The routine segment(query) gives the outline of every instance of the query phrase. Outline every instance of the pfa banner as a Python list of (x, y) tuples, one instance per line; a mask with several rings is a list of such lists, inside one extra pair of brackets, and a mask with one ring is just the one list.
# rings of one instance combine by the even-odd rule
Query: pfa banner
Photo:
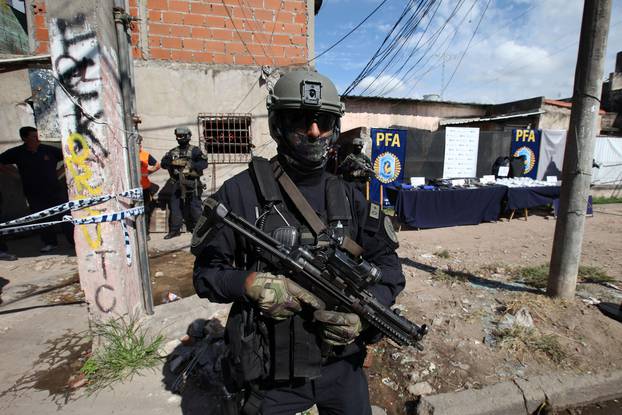
[[(407, 130), (387, 129), (381, 129), (371, 128), (372, 149), (371, 158), (375, 176), (371, 181), (370, 192), (370, 200), (376, 203), (380, 203), (381, 186), (390, 185), (395, 185), (402, 182), (404, 173), (407, 135)], [(386, 198), (386, 194), (383, 190), (383, 198)]]
[(512, 130), (511, 149), (511, 155), (514, 157), (524, 156), (525, 169), (524, 170), (524, 176), (536, 179), (537, 175), (541, 138), (541, 130), (523, 129), (516, 129)]

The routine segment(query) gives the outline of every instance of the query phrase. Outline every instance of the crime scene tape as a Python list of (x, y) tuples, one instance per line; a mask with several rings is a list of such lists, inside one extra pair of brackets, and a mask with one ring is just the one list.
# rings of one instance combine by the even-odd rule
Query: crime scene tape
[[(67, 211), (73, 211), (103, 203), (114, 198), (121, 197), (128, 198), (134, 200), (142, 200), (142, 188), (134, 188), (117, 194), (111, 194), (105, 195), (82, 199), (73, 200), (23, 217), (5, 222), (0, 224), (0, 234), (3, 234), (1, 228), (11, 226), (27, 223), (42, 219), (48, 217), (54, 216)], [(45, 226), (38, 226), (40, 227), (27, 228), (29, 229), (24, 228), (23, 231), (35, 229), (38, 229)], [(38, 224), (39, 225), (51, 226), (52, 225)]]
[(82, 218), (74, 218), (66, 214), (61, 221), (54, 221), (34, 224), (0, 228), (0, 235), (7, 235), (32, 230), (40, 229), (46, 227), (68, 222), (78, 225), (94, 224), (108, 222), (120, 221), (126, 218), (140, 215), (144, 213), (144, 206), (140, 206), (117, 212), (110, 213)]

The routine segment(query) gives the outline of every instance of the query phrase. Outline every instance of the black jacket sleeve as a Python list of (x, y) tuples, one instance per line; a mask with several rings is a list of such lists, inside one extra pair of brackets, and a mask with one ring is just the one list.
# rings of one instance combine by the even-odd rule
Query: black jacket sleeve
[(207, 160), (204, 155), (202, 151), (198, 147), (194, 147), (192, 150), (191, 159), (192, 164), (192, 168), (197, 171), (202, 171), (207, 168), (208, 164)]
[(169, 169), (171, 166), (172, 161), (172, 157), (170, 152), (167, 152), (163, 157), (160, 164), (163, 169)]
[[(199, 297), (206, 298), (213, 302), (220, 303), (229, 303), (241, 298), (244, 294), (244, 282), (250, 271), (235, 268), (238, 239), (231, 229), (219, 223), (211, 236), (205, 241), (202, 249), (195, 261), (193, 273), (193, 282), (195, 290)], [(213, 197), (227, 206), (231, 207), (230, 201), (227, 195), (228, 187), (226, 183)]]
[(405, 280), (400, 262), (396, 252), (399, 243), (387, 231), (384, 214), (380, 212), (378, 218), (370, 217), (368, 204), (361, 192), (356, 191), (352, 193), (359, 222), (358, 242), (365, 250), (363, 258), (378, 267), (382, 274), (381, 282), (368, 288), (380, 302), (387, 306), (393, 305), (397, 296), (405, 288)]

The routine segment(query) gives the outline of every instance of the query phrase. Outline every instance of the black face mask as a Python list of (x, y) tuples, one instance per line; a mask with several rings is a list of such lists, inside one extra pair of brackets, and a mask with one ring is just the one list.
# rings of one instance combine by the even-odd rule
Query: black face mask
[[(279, 115), (281, 121), (282, 141), (280, 148), (283, 149), (288, 157), (298, 162), (300, 167), (310, 169), (320, 168), (324, 166), (328, 149), (334, 137), (337, 120), (337, 116), (324, 112), (319, 112), (295, 110), (287, 110), (281, 112)], [(319, 137), (309, 137), (308, 131), (313, 123), (316, 123), (320, 134)]]
[(182, 147), (184, 147), (188, 145), (191, 139), (190, 136), (184, 135), (182, 136), (176, 136), (177, 143)]

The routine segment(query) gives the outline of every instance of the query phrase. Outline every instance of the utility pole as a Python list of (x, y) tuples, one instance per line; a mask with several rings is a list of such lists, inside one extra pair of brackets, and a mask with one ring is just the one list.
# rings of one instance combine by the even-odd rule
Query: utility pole
[[(127, 10), (127, 0), (114, 0), (114, 18), (117, 36), (119, 77), (123, 101), (126, 149), (128, 154), (129, 168), (128, 172), (131, 188), (141, 188), (141, 176), (139, 156), (139, 147), (137, 143), (138, 134), (135, 121), (136, 105), (131, 48), (131, 41), (130, 28), (131, 18)], [(147, 227), (150, 225), (145, 222), (146, 214), (135, 221), (136, 227), (136, 246), (137, 258), (141, 280), (144, 307), (147, 314), (153, 314), (153, 301), (150, 276), (147, 237)]]
[[(117, 65), (120, 60), (113, 10), (113, 0), (83, 0), (76, 2), (46, 1), (52, 65), (56, 83), (55, 92), (70, 199), (80, 199), (120, 193), (136, 186), (131, 176), (136, 168), (131, 161), (135, 154), (128, 154), (128, 141), (122, 80), (124, 75)], [(118, 221), (76, 226), (75, 234), (76, 249), (81, 287), (84, 292), (91, 320), (103, 320), (128, 314), (140, 315), (149, 309), (144, 300), (137, 244), (136, 222), (142, 221), (141, 216)], [(73, 216), (79, 218), (123, 211), (132, 207), (132, 200), (116, 198), (99, 205), (73, 212)], [(126, 248), (125, 229), (129, 236), (129, 256)]]
[(574, 297), (580, 260), (591, 174), (597, 119), (600, 106), (600, 97), (604, 62), (611, 10), (611, 0), (586, 0), (584, 6), (579, 48), (575, 74), (570, 123), (567, 136), (563, 166), (560, 204), (555, 231), (550, 267), (547, 294), (555, 297), (570, 298)]

